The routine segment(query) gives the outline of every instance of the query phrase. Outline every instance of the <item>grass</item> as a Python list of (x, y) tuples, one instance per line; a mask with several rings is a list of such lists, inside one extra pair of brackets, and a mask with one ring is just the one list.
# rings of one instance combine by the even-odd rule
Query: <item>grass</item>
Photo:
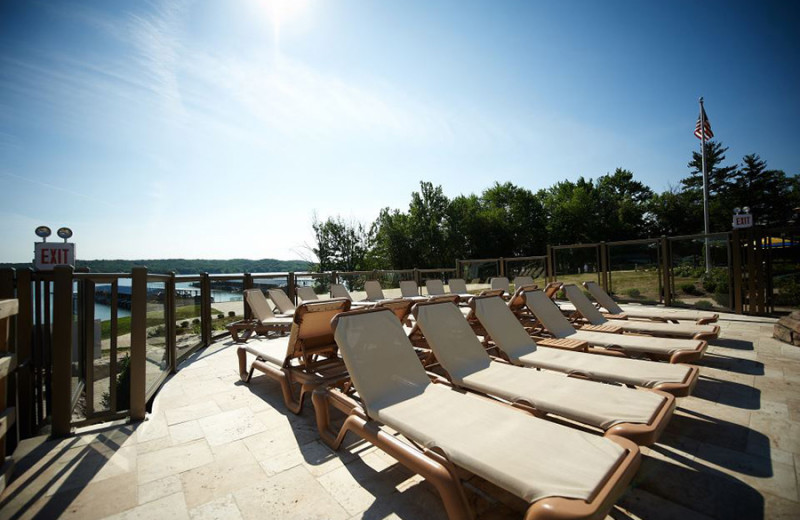
[[(186, 305), (188, 306), (177, 307), (175, 314), (176, 321), (189, 319), (200, 316), (200, 305)], [(161, 310), (147, 312), (146, 327), (149, 328), (164, 324), (164, 312)], [(120, 336), (131, 333), (131, 316), (117, 318), (117, 335)], [(111, 320), (106, 320), (101, 322), (101, 340), (109, 339), (111, 335)], [(221, 311), (213, 308), (212, 307), (211, 311), (213, 317)]]

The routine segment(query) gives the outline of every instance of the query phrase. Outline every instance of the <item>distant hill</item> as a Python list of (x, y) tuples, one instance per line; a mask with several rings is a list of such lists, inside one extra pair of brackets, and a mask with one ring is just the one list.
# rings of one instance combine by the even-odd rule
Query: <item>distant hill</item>
[[(177, 274), (196, 274), (206, 272), (213, 274), (235, 273), (292, 272), (308, 271), (313, 264), (303, 260), (290, 260), (262, 259), (258, 260), (242, 259), (218, 260), (188, 259), (153, 259), (149, 260), (79, 260), (76, 267), (88, 267), (91, 272), (106, 273), (129, 273), (134, 266), (146, 266), (149, 271), (156, 273), (167, 273), (174, 270)], [(0, 267), (12, 267), (17, 269), (31, 267), (31, 263), (0, 263)]]

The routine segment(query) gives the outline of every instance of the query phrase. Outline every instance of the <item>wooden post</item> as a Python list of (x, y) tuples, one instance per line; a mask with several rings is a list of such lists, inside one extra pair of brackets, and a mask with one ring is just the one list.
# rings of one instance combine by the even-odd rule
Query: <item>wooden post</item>
[(166, 283), (165, 315), (166, 319), (165, 337), (168, 357), (169, 372), (173, 374), (177, 372), (177, 360), (178, 356), (177, 352), (176, 329), (176, 290), (175, 271), (169, 273), (169, 279)]
[(556, 277), (555, 273), (555, 269), (554, 256), (555, 252), (551, 245), (547, 245), (546, 252), (547, 257), (546, 264), (546, 283), (554, 282)]
[(31, 372), (32, 337), (33, 329), (32, 272), (30, 268), (17, 270), (17, 297), (19, 301), (19, 312), (17, 316), (16, 338), (18, 397), (18, 420), (20, 439), (30, 438), (33, 434), (34, 416), (33, 374)]
[(730, 238), (731, 242), (732, 268), (732, 292), (733, 296), (732, 307), (735, 313), (739, 314), (743, 314), (743, 303), (742, 299), (743, 289), (742, 263), (741, 240), (741, 233), (739, 229), (734, 229)]
[(52, 408), (51, 412), (52, 428), (52, 436), (57, 437), (65, 437), (71, 434), (72, 394), (71, 382), (72, 378), (72, 331), (73, 267), (60, 265), (54, 267), (52, 355)]
[(601, 284), (605, 291), (609, 291), (609, 287), (608, 260), (608, 250), (607, 246), (605, 242), (601, 242), (598, 246), (599, 261), (599, 265), (600, 269), (598, 282)]
[(83, 377), (85, 384), (86, 404), (88, 417), (94, 414), (94, 321), (94, 305), (95, 283), (88, 279), (83, 279), (78, 282), (79, 291), (81, 292), (79, 300), (83, 311), (78, 316), (79, 322), (74, 325), (78, 327), (78, 338), (83, 347), (82, 351), (83, 355), (83, 362), (78, 366), (83, 368)]
[(243, 284), (243, 290), (242, 294), (243, 300), (243, 315), (245, 319), (252, 319), (252, 311), (247, 303), (246, 299), (244, 297), (244, 291), (253, 288), (254, 286), (253, 278), (251, 273), (244, 273)]
[(13, 427), (16, 419), (16, 411), (13, 405), (13, 399), (9, 401), (10, 392), (13, 388), (11, 376), (16, 366), (16, 358), (13, 352), (13, 346), (10, 339), (10, 332), (13, 316), (18, 313), (18, 299), (0, 299), (0, 420), (0, 459), (0, 492), (4, 489), (13, 472), (14, 460), (6, 457), (6, 441), (10, 434), (14, 431)]
[(499, 267), (499, 276), (501, 277), (505, 276), (505, 260), (502, 256), (498, 259)]
[(212, 341), (212, 327), (211, 322), (212, 318), (211, 313), (211, 288), (209, 275), (207, 272), (201, 274), (201, 328), (202, 342), (204, 346), (210, 345)]
[(662, 281), (664, 305), (667, 306), (671, 306), (672, 300), (671, 271), (671, 261), (672, 263), (669, 241), (665, 235), (660, 238), (662, 254), (661, 252), (662, 264)]
[(146, 413), (146, 345), (147, 327), (146, 323), (147, 307), (147, 267), (134, 267), (132, 271), (131, 314), (131, 340), (129, 368), (130, 372), (130, 414), (132, 422), (144, 420)]
[(289, 299), (297, 306), (296, 285), (296, 276), (294, 272), (289, 272), (287, 276), (287, 286), (288, 284), (287, 290)]

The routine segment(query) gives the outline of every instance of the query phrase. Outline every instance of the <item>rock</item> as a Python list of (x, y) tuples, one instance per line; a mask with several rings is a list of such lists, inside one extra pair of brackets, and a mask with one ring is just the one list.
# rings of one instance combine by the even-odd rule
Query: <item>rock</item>
[(792, 334), (791, 330), (784, 326), (779, 323), (775, 323), (774, 329), (773, 336), (777, 339), (783, 342), (792, 344)]
[(800, 320), (795, 319), (790, 316), (786, 316), (778, 319), (778, 324), (779, 324), (793, 331), (793, 332), (800, 333)]

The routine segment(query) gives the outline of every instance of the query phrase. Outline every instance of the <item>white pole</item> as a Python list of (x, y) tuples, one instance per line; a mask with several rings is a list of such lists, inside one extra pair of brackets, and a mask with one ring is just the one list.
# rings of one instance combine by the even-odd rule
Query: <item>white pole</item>
[[(699, 97), (701, 125), (701, 159), (703, 182), (703, 195), (704, 217), (704, 232), (707, 236), (710, 231), (709, 208), (708, 175), (706, 170), (705, 149), (705, 115), (703, 107), (703, 98)], [(706, 235), (705, 242), (705, 266), (706, 274), (710, 274), (710, 267), (711, 263), (710, 256), (710, 242)]]

